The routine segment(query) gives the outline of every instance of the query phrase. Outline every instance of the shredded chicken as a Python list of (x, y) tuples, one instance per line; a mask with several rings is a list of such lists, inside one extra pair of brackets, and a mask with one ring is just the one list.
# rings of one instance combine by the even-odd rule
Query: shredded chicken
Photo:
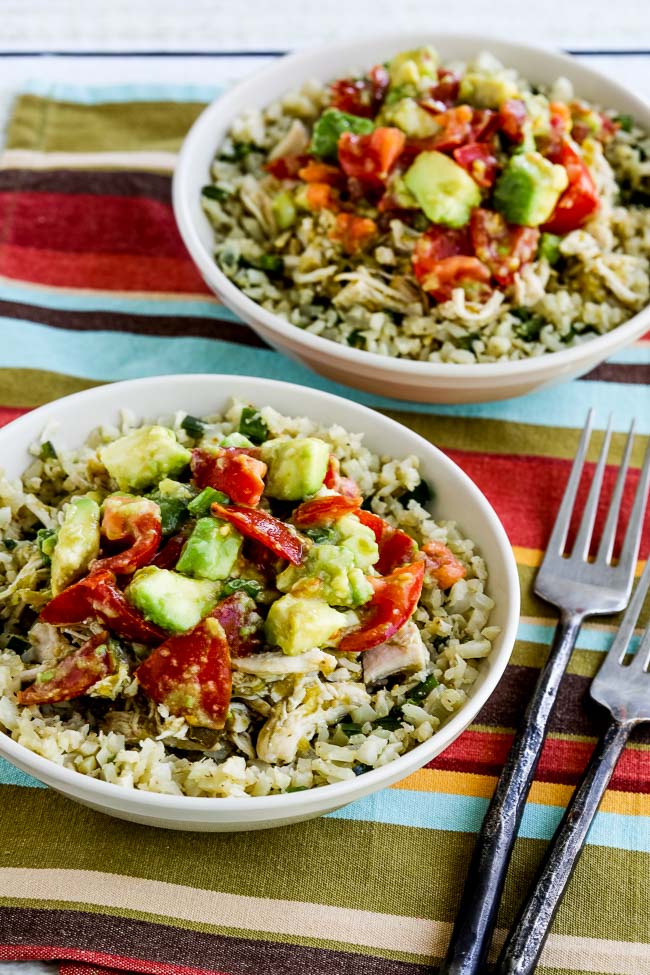
[(372, 684), (396, 673), (415, 672), (423, 670), (428, 662), (428, 653), (416, 624), (412, 621), (408, 621), (387, 641), (364, 652), (363, 657), (363, 671), (366, 684)]
[(279, 140), (270, 152), (268, 156), (269, 161), (287, 155), (299, 155), (305, 153), (309, 144), (309, 136), (307, 130), (301, 121), (295, 119), (292, 123), (286, 134)]
[(335, 281), (349, 281), (334, 298), (332, 303), (341, 307), (352, 307), (359, 304), (371, 309), (407, 312), (413, 304), (419, 302), (420, 298), (416, 287), (404, 278), (395, 278), (390, 285), (378, 277), (374, 276), (368, 268), (361, 265), (353, 271), (345, 272), (337, 276)]
[(260, 186), (259, 182), (253, 176), (247, 176), (242, 181), (240, 191), (240, 198), (243, 205), (256, 219), (268, 237), (274, 237), (277, 233), (277, 225), (272, 209), (272, 203), (271, 199)]
[(319, 671), (327, 675), (336, 670), (337, 662), (335, 656), (315, 648), (295, 656), (288, 656), (283, 653), (268, 652), (260, 653), (247, 657), (233, 658), (232, 663), (234, 669), (249, 674), (266, 677), (293, 674), (305, 674)]

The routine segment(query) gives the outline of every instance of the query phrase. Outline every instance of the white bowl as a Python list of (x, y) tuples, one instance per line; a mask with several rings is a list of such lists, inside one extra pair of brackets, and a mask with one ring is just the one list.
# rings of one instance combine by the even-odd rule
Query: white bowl
[(650, 108), (643, 101), (606, 77), (566, 56), (485, 36), (411, 33), (331, 45), (284, 58), (235, 87), (207, 107), (194, 124), (183, 144), (173, 180), (173, 207), (181, 235), (204, 280), (226, 306), (251, 325), (269, 344), (331, 379), (372, 393), (420, 402), (437, 403), (481, 402), (508, 398), (581, 375), (647, 331), (650, 326), (650, 308), (646, 308), (623, 325), (580, 346), (526, 360), (503, 363), (466, 365), (417, 362), (358, 350), (304, 331), (258, 305), (232, 283), (213, 260), (214, 232), (200, 206), (200, 188), (209, 182), (210, 165), (234, 119), (248, 108), (262, 108), (285, 93), (297, 89), (309, 78), (328, 81), (385, 60), (400, 51), (432, 42), (444, 60), (467, 59), (486, 49), (534, 83), (545, 84), (563, 75), (573, 82), (578, 96), (633, 116), (650, 132)]
[(445, 519), (457, 519), (464, 533), (476, 541), (490, 571), (488, 591), (497, 603), (490, 622), (500, 626), (502, 631), (470, 692), (470, 700), (428, 741), (382, 768), (366, 773), (349, 782), (324, 786), (305, 792), (246, 799), (178, 797), (125, 789), (64, 768), (31, 752), (0, 732), (0, 754), (26, 772), (69, 797), (102, 812), (136, 822), (170, 828), (206, 831), (235, 831), (279, 826), (319, 816), (397, 781), (436, 757), (467, 727), (490, 696), (506, 667), (515, 639), (519, 613), (519, 585), (516, 565), (506, 533), (489, 503), (465, 473), (428, 441), (380, 414), (344, 399), (300, 386), (255, 378), (218, 375), (184, 375), (149, 378), (107, 385), (69, 396), (37, 409), (0, 430), (0, 458), (9, 478), (19, 477), (31, 459), (26, 450), (51, 420), (60, 424), (59, 440), (71, 448), (82, 443), (89, 432), (100, 423), (117, 421), (119, 410), (126, 407), (142, 418), (155, 418), (182, 409), (199, 416), (223, 410), (232, 395), (294, 415), (305, 415), (325, 424), (339, 423), (352, 432), (363, 431), (370, 449), (398, 457), (414, 453), (421, 458), (422, 475), (437, 488), (433, 513)]

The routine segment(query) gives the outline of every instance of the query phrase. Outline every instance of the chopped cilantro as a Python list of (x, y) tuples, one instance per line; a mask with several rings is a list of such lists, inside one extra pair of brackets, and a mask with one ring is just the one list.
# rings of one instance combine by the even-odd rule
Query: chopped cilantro
[(303, 791), (307, 791), (308, 787), (304, 786), (289, 786), (285, 791), (285, 793), (295, 793)]
[(355, 775), (358, 776), (372, 770), (372, 766), (367, 765), (363, 763), (356, 763), (352, 768)]
[(634, 119), (632, 115), (628, 114), (622, 114), (615, 116), (614, 121), (618, 122), (621, 130), (625, 132), (631, 132), (634, 126)]
[(200, 419), (188, 414), (185, 417), (181, 423), (181, 427), (191, 436), (196, 439), (200, 438), (206, 430), (206, 424)]
[(511, 310), (511, 314), (518, 318), (518, 323), (514, 325), (514, 330), (517, 336), (528, 341), (534, 341), (538, 340), (542, 329), (547, 323), (545, 319), (541, 316), (532, 312), (525, 308), (516, 308)]
[(211, 487), (206, 487), (194, 498), (187, 505), (189, 513), (200, 518), (210, 514), (211, 505), (216, 502), (223, 505), (228, 504), (230, 500), (228, 496), (222, 492)]
[(242, 259), (242, 263), (246, 266), (263, 271), (271, 275), (280, 274), (284, 271), (284, 260), (282, 256), (274, 254), (264, 254), (259, 257), (252, 259)]
[(218, 201), (218, 202), (223, 203), (232, 195), (230, 191), (223, 187), (218, 185), (207, 185), (202, 188), (201, 193), (205, 198)]
[(54, 529), (43, 528), (38, 530), (36, 537), (38, 547), (41, 552), (45, 564), (49, 564), (56, 542), (58, 532)]
[(48, 440), (44, 442), (41, 446), (40, 451), (40, 458), (43, 460), (52, 459), (56, 459), (57, 455), (56, 451), (52, 442)]
[(409, 692), (407, 700), (412, 703), (418, 703), (424, 700), (434, 688), (438, 686), (439, 683), (435, 676), (431, 674), (423, 681), (418, 684)]
[(261, 583), (253, 579), (242, 578), (238, 577), (226, 581), (221, 590), (221, 596), (226, 597), (238, 591), (242, 591), (252, 598), (257, 598), (264, 588)]
[(146, 496), (156, 502), (160, 508), (161, 516), (161, 526), (162, 534), (166, 537), (175, 533), (189, 517), (188, 506), (188, 502), (186, 499), (160, 494), (157, 490)]
[(254, 152), (263, 152), (262, 149), (251, 142), (234, 142), (233, 147), (231, 152), (223, 152), (219, 154), (218, 159), (222, 161), (235, 162), (241, 161)]
[(307, 528), (304, 533), (317, 544), (334, 541), (336, 538), (336, 532), (330, 528), (315, 527), (311, 528)]

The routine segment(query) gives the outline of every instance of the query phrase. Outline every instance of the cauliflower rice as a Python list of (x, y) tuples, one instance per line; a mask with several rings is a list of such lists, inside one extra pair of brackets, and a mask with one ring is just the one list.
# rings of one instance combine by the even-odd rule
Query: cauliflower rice
[[(487, 569), (473, 542), (452, 522), (436, 522), (417, 499), (423, 490), (416, 456), (397, 459), (376, 455), (363, 445), (363, 435), (348, 432), (339, 426), (321, 427), (304, 417), (285, 417), (266, 406), (259, 412), (274, 437), (315, 436), (325, 441), (340, 462), (342, 473), (358, 483), (370, 509), (423, 544), (432, 540), (445, 543), (466, 568), (466, 576), (444, 592), (427, 573), (419, 603), (408, 626), (417, 630), (426, 650), (419, 671), (365, 685), (361, 654), (339, 654), (334, 647), (287, 656), (271, 650), (233, 661), (233, 694), (225, 729), (207, 734), (145, 698), (131, 672), (147, 648), (122, 642), (127, 668), (85, 696), (55, 704), (19, 706), (16, 694), (36, 674), (88, 640), (100, 627), (94, 622), (59, 628), (38, 621), (38, 613), (50, 598), (48, 567), (35, 539), (36, 529), (59, 526), (67, 500), (92, 490), (100, 501), (114, 489), (98, 454), (99, 448), (141, 425), (124, 413), (119, 427), (101, 426), (80, 449), (69, 449), (56, 430), (45, 430), (39, 443), (32, 445), (33, 461), (18, 482), (0, 476), (0, 727), (16, 742), (58, 764), (122, 787), (176, 795), (223, 797), (263, 796), (344, 781), (386, 764), (435, 735), (442, 723), (463, 705), (499, 630), (488, 622), (494, 603), (486, 593)], [(212, 443), (238, 429), (243, 404), (236, 401), (225, 413), (208, 418), (202, 442)], [(172, 428), (180, 444), (196, 444), (181, 426), (185, 413), (157, 421)], [(414, 693), (431, 674), (426, 695)], [(53, 437), (57, 449), (47, 449)]]

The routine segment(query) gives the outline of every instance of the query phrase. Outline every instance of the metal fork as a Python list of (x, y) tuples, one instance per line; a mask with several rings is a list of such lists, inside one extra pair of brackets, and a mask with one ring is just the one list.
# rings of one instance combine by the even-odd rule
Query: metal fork
[(495, 923), (508, 865), (561, 681), (585, 616), (612, 613), (624, 609), (630, 597), (640, 542), (650, 474), (650, 443), (647, 450), (620, 556), (615, 564), (612, 559), (622, 498), (634, 436), (634, 422), (630, 429), (596, 558), (592, 563), (588, 558), (611, 436), (611, 418), (607, 428), (575, 543), (568, 558), (563, 555), (592, 426), (593, 413), (590, 409), (544, 559), (536, 577), (535, 592), (561, 610), (549, 656), (541, 672), (520, 729), (516, 735), (480, 831), (469, 869), (446, 959), (438, 975), (482, 975)]
[(503, 947), (494, 975), (530, 975), (535, 969), (551, 925), (583, 847), (589, 829), (625, 744), (635, 726), (650, 719), (650, 673), (646, 673), (650, 660), (650, 624), (646, 629), (631, 664), (623, 666), (630, 642), (650, 584), (650, 559), (646, 566), (614, 642), (590, 688), (591, 697), (610, 711), (611, 721), (596, 747), (586, 771), (568, 806), (543, 862), (536, 880)]

